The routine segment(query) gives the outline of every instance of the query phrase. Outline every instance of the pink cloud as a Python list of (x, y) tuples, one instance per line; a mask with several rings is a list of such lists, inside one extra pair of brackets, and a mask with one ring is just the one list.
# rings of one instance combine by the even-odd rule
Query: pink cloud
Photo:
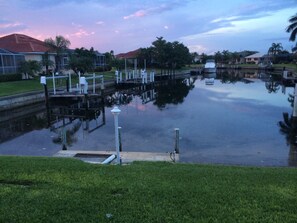
[(130, 15), (122, 17), (126, 20), (126, 19), (130, 19), (136, 17), (142, 17), (147, 15), (147, 12), (144, 10), (140, 10)]
[(85, 31), (87, 30), (79, 29), (80, 30), (75, 33), (68, 35), (70, 36), (74, 36), (78, 38), (83, 38), (81, 37), (93, 35), (96, 33), (94, 32), (89, 32)]

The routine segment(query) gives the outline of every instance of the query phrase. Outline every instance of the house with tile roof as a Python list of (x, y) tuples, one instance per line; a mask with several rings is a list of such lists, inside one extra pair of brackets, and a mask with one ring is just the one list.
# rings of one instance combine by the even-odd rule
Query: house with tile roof
[[(43, 56), (48, 52), (49, 60), (53, 61), (53, 64), (55, 64), (55, 57), (56, 53), (45, 43), (44, 42), (22, 34), (12, 34), (0, 38), (0, 48), (15, 53), (23, 55), (25, 60), (27, 61), (32, 60), (38, 61), (42, 61)], [(51, 67), (52, 70), (55, 67)]]
[(137, 50), (126, 52), (128, 53), (121, 53), (116, 55), (116, 58), (121, 59), (133, 59), (137, 58), (138, 54), (140, 53), (140, 49), (137, 49)]
[[(56, 52), (52, 49), (44, 42), (34, 38), (21, 34), (12, 34), (0, 38), (0, 49), (2, 49), (19, 55), (23, 55), (26, 61), (32, 60), (40, 62), (42, 61), (44, 55), (47, 54), (49, 60), (53, 61), (53, 66), (48, 68), (51, 70), (54, 70), (56, 66)], [(106, 66), (105, 55), (95, 51), (96, 57), (94, 61), (94, 67), (102, 67)], [(69, 54), (73, 53), (74, 50), (68, 50), (61, 58), (61, 60), (59, 64), (61, 69), (65, 68), (68, 64), (69, 60)], [(2, 73), (6, 73), (7, 69), (2, 69)], [(15, 70), (16, 73), (16, 67), (9, 70)], [(42, 69), (45, 70), (45, 67)]]
[(16, 53), (3, 49), (0, 48), (0, 75), (3, 74), (17, 73), (17, 71), (19, 67), (20, 62), (25, 60), (24, 55), (17, 53)]

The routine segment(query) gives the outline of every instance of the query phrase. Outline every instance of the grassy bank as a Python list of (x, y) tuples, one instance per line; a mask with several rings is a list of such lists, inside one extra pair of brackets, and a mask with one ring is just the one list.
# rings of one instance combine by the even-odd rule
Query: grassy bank
[(229, 222), (296, 222), (297, 216), (297, 169), (289, 168), (260, 168), (181, 164), (157, 163), (136, 163), (124, 166), (103, 166), (87, 164), (77, 160), (56, 158), (4, 157), (0, 157), (0, 222)]
[[(8, 82), (0, 82), (0, 97), (3, 96), (13, 95), (17, 94), (30, 92), (35, 91), (39, 91), (43, 90), (43, 86), (40, 83), (40, 78), (38, 77), (33, 78), (35, 79), (29, 80), (16, 81)], [(114, 76), (114, 72), (109, 71), (111, 72), (105, 72), (103, 73), (105, 81), (111, 80)], [(72, 78), (72, 82), (73, 84), (78, 82), (78, 78), (74, 76)], [(52, 86), (52, 81), (48, 81), (48, 87), (51, 88)], [(63, 83), (64, 87), (65, 83)]]

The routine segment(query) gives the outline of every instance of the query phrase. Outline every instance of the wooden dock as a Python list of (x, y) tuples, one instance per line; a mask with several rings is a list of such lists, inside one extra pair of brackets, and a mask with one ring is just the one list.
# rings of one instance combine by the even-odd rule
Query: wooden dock
[[(178, 162), (179, 160), (179, 154), (167, 152), (134, 152), (120, 152), (120, 156), (122, 161), (122, 163), (130, 163), (136, 161), (157, 161), (174, 162)], [(58, 157), (63, 157), (76, 158), (80, 159), (81, 158), (87, 162), (100, 164), (103, 160), (112, 155), (116, 155), (116, 151), (93, 151), (73, 150), (62, 150), (60, 151), (53, 156)], [(87, 158), (93, 159), (91, 160), (93, 161), (88, 161)], [(112, 162), (115, 163), (115, 161)]]

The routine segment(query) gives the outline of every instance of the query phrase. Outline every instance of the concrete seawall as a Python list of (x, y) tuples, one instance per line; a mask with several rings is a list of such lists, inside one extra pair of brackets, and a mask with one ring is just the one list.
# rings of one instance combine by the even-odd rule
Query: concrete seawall
[[(28, 105), (44, 102), (45, 100), (45, 96), (44, 91), (35, 91), (33, 92), (25, 93), (8, 96), (0, 97), (0, 112), (17, 108)], [(105, 82), (105, 93), (109, 93), (113, 91), (115, 86), (113, 81), (107, 81), (109, 82)]]
[(0, 111), (8, 110), (16, 108), (25, 105), (38, 103), (44, 101), (45, 96), (43, 91), (39, 91), (37, 92), (33, 92), (21, 94), (10, 96), (1, 97), (0, 100)]

